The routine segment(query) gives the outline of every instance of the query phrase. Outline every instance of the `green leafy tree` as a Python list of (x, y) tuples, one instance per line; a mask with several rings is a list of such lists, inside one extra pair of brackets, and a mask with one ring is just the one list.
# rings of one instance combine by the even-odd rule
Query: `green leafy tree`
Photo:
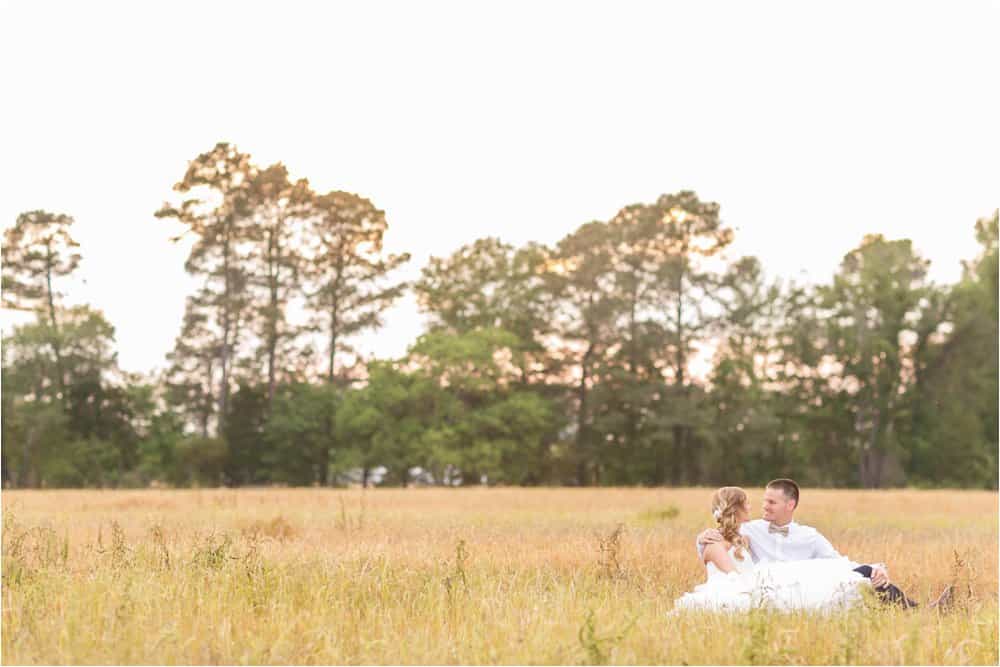
[(52, 450), (58, 451), (69, 439), (66, 414), (62, 402), (58, 399), (51, 379), (55, 374), (55, 359), (50, 326), (43, 321), (40, 325), (34, 323), (15, 327), (11, 335), (4, 336), (2, 345), (3, 369), (2, 389), (3, 409), (1, 414), (5, 479), (15, 487), (37, 487), (41, 481), (40, 464)]
[(186, 436), (178, 441), (174, 453), (174, 469), (172, 473), (172, 483), (181, 486), (206, 486), (213, 487), (220, 486), (225, 481), (225, 471), (229, 458), (228, 445), (222, 437)]
[(827, 350), (837, 368), (828, 377), (831, 390), (842, 399), (847, 408), (843, 424), (856, 459), (858, 483), (867, 489), (903, 482), (906, 452), (903, 442), (917, 376), (914, 371), (914, 341), (921, 321), (933, 315), (933, 310), (927, 308), (929, 287), (926, 281), (928, 262), (915, 253), (909, 240), (890, 241), (879, 235), (865, 236), (860, 246), (846, 254), (832, 285), (821, 288), (821, 306), (826, 310)]
[[(188, 298), (182, 344), (174, 350), (174, 358), (211, 356), (213, 376), (210, 383), (217, 402), (218, 432), (224, 430), (235, 364), (252, 317), (249, 289), (250, 274), (248, 254), (254, 232), (252, 210), (254, 201), (252, 191), (259, 169), (251, 163), (250, 156), (225, 143), (220, 143), (212, 150), (196, 157), (173, 189), (187, 197), (178, 204), (165, 204), (156, 214), (157, 218), (172, 219), (186, 227), (183, 235), (192, 233), (196, 239), (185, 265), (187, 273), (204, 278), (204, 285), (195, 296)], [(193, 338), (186, 327), (196, 321), (203, 335), (200, 349), (191, 350)]]
[(569, 428), (571, 446), (567, 457), (575, 469), (575, 483), (581, 486), (600, 482), (600, 459), (602, 442), (592, 423), (595, 410), (593, 392), (597, 367), (618, 339), (617, 318), (620, 307), (610, 296), (614, 267), (611, 249), (613, 236), (608, 224), (590, 221), (559, 242), (545, 268), (551, 289), (558, 299), (558, 309), (552, 313), (558, 343), (550, 352), (559, 371), (560, 378), (569, 390), (569, 403), (575, 418)]
[(80, 478), (101, 486), (114, 486), (120, 483), (128, 471), (136, 465), (138, 436), (134, 427), (135, 413), (128, 389), (129, 379), (118, 369), (113, 326), (104, 318), (103, 314), (87, 307), (75, 307), (66, 312), (62, 335), (66, 352), (65, 360), (70, 380), (67, 405), (71, 429), (78, 439), (78, 467), (87, 469)]
[(127, 390), (133, 411), (133, 426), (138, 436), (137, 453), (138, 460), (133, 470), (136, 483), (140, 485), (177, 483), (176, 453), (180, 443), (184, 438), (184, 419), (165, 400), (165, 386), (161, 383), (133, 376)]
[(405, 487), (410, 483), (410, 470), (416, 467), (431, 467), (431, 458), (426, 448), (427, 433), (437, 422), (435, 410), (443, 397), (443, 389), (436, 385), (432, 379), (420, 373), (408, 373), (399, 369), (394, 362), (376, 361), (367, 366), (367, 380), (364, 387), (346, 392), (336, 416), (336, 430), (339, 440), (349, 446), (353, 454), (352, 462), (362, 469), (362, 486), (368, 486), (373, 468), (381, 465), (387, 467), (389, 480), (394, 481)]
[(950, 290), (940, 290), (931, 297), (929, 308), (939, 312), (925, 328), (914, 354), (914, 373), (917, 378), (917, 392), (913, 402), (912, 417), (911, 468), (915, 479), (923, 483), (937, 485), (997, 487), (998, 415), (998, 364), (997, 351), (998, 329), (998, 213), (978, 221), (974, 230), (982, 249), (978, 257), (966, 263), (961, 281)]
[[(16, 485), (115, 485), (135, 462), (137, 438), (132, 422), (133, 412), (114, 350), (114, 330), (100, 312), (83, 305), (57, 311), (61, 329), (55, 334), (47, 318), (15, 328), (11, 336), (4, 341), (4, 391), (7, 408), (4, 445), (8, 465), (22, 470), (13, 476)], [(66, 394), (60, 399), (53, 394), (51, 378), (56, 362), (52, 340), (57, 340), (65, 375)]]
[(294, 383), (281, 386), (275, 396), (273, 407), (262, 430), (263, 442), (266, 446), (262, 453), (262, 465), (270, 481), (298, 485), (330, 485), (333, 479), (337, 453), (341, 450), (330, 421), (337, 412), (342, 393), (336, 387), (327, 383), (317, 385)]
[(650, 230), (643, 235), (649, 238), (648, 243), (662, 259), (651, 300), (662, 313), (667, 345), (665, 372), (670, 386), (665, 398), (665, 422), (669, 422), (672, 439), (668, 465), (661, 465), (661, 480), (677, 484), (683, 481), (694, 482), (701, 474), (701, 449), (699, 445), (698, 426), (705, 419), (705, 405), (697, 399), (704, 393), (692, 385), (688, 366), (695, 346), (704, 343), (718, 331), (719, 315), (711, 312), (708, 307), (718, 301), (715, 297), (722, 275), (711, 263), (732, 241), (734, 232), (720, 221), (718, 203), (701, 201), (693, 191), (683, 191), (676, 194), (660, 196), (654, 204), (629, 207), (627, 215)]
[(485, 327), (501, 328), (517, 336), (519, 340), (514, 352), (523, 384), (544, 381), (551, 369), (544, 345), (545, 338), (553, 333), (550, 315), (554, 306), (555, 298), (544, 271), (551, 251), (535, 243), (518, 249), (495, 238), (484, 238), (463, 246), (446, 258), (432, 257), (421, 271), (421, 277), (413, 286), (422, 311), (431, 317), (430, 328), (462, 333)]
[[(653, 204), (634, 204), (621, 209), (608, 224), (613, 272), (606, 291), (616, 310), (618, 341), (601, 365), (602, 414), (595, 422), (604, 442), (605, 459), (614, 456), (620, 478), (638, 478), (657, 483), (666, 481), (669, 468), (677, 482), (686, 462), (690, 482), (701, 474), (698, 465), (703, 439), (695, 433), (703, 431), (704, 411), (695, 397), (703, 393), (688, 386), (688, 366), (693, 345), (705, 343), (715, 331), (719, 319), (708, 311), (721, 278), (705, 261), (720, 253), (732, 239), (732, 232), (718, 221), (718, 204), (702, 203), (692, 191), (662, 196)], [(664, 429), (672, 432), (672, 452), (662, 436)]]
[(786, 436), (793, 446), (801, 437), (795, 426), (786, 419), (782, 359), (780, 352), (783, 302), (780, 284), (766, 282), (761, 263), (755, 258), (745, 256), (732, 264), (720, 283), (719, 296), (723, 307), (721, 336), (716, 351), (710, 379), (711, 440), (714, 444), (710, 477), (713, 482), (739, 484), (761, 484), (777, 476), (783, 475), (801, 478), (796, 454), (801, 456), (802, 451), (789, 452), (782, 445)]
[(2, 419), (3, 450), (6, 482), (13, 487), (30, 488), (38, 487), (43, 483), (45, 469), (65, 451), (72, 438), (68, 428), (68, 419), (61, 405), (51, 402), (19, 401), (10, 396), (10, 381), (8, 376), (3, 379), (5, 404)]
[(381, 326), (383, 313), (404, 291), (405, 283), (387, 284), (388, 274), (409, 260), (409, 254), (390, 255), (383, 251), (383, 236), (388, 227), (384, 212), (378, 209), (368, 200), (350, 193), (335, 191), (317, 197), (313, 201), (303, 267), (308, 293), (307, 308), (313, 315), (313, 326), (325, 333), (329, 357), (327, 381), (332, 383), (337, 378), (336, 357), (338, 352), (354, 352), (345, 340), (358, 333)]
[(268, 465), (266, 445), (264, 438), (264, 430), (268, 413), (269, 386), (251, 385), (245, 382), (240, 384), (230, 401), (230, 412), (226, 421), (225, 431), (222, 435), (227, 444), (228, 454), (225, 469), (227, 480), (236, 485), (258, 484), (267, 482), (269, 477), (267, 469)]
[(519, 383), (519, 374), (512, 360), (512, 350), (519, 342), (518, 337), (501, 329), (483, 328), (462, 334), (432, 333), (423, 335), (410, 350), (407, 361), (434, 382), (417, 385), (429, 395), (412, 401), (434, 417), (424, 436), (424, 444), (437, 479), (447, 478), (446, 470), (459, 470), (462, 483), (476, 483), (484, 478), (492, 483), (522, 484), (537, 481), (546, 451), (562, 424), (552, 403)]
[(218, 357), (216, 336), (210, 324), (210, 316), (204, 307), (204, 300), (189, 297), (186, 302), (181, 331), (175, 340), (174, 347), (166, 356), (169, 365), (163, 377), (167, 403), (204, 437), (208, 439), (213, 418), (217, 411), (217, 404), (214, 392), (214, 380)]
[(300, 277), (302, 261), (300, 250), (301, 239), (299, 230), (307, 223), (315, 196), (304, 179), (291, 183), (285, 166), (276, 164), (258, 173), (252, 182), (250, 207), (255, 225), (251, 228), (253, 243), (249, 259), (251, 267), (251, 288), (255, 295), (257, 318), (256, 330), (262, 343), (258, 348), (257, 358), (262, 358), (266, 369), (268, 409), (272, 406), (277, 383), (289, 380), (288, 365), (295, 352), (294, 343), (302, 329), (289, 323), (286, 312), (292, 299), (299, 295), (302, 287)]
[(60, 324), (57, 318), (58, 304), (63, 294), (57, 290), (56, 283), (74, 272), (79, 266), (81, 256), (77, 249), (79, 245), (71, 236), (69, 230), (75, 220), (66, 214), (54, 214), (41, 210), (19, 214), (14, 227), (5, 230), (2, 251), (2, 302), (4, 308), (33, 311), (47, 319), (55, 362), (53, 377), (60, 391), (65, 392), (65, 381), (59, 333)]

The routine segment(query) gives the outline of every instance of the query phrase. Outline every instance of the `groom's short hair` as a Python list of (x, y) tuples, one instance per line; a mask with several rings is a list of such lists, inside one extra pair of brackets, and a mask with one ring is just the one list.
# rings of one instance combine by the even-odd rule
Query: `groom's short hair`
[(773, 488), (781, 490), (786, 497), (795, 501), (795, 507), (797, 508), (799, 501), (799, 487), (794, 480), (783, 478), (773, 480), (767, 484), (767, 488)]

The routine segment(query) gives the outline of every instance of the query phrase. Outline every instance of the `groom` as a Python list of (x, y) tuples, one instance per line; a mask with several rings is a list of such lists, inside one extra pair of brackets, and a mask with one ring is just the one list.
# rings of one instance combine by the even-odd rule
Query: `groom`
[[(799, 486), (791, 479), (777, 479), (768, 483), (764, 493), (763, 508), (763, 519), (749, 521), (741, 524), (740, 533), (749, 539), (751, 556), (755, 562), (790, 561), (824, 558), (842, 558), (830, 542), (814, 528), (793, 522), (793, 515), (799, 500)], [(855, 571), (870, 579), (875, 591), (883, 601), (909, 608), (918, 606), (898, 588), (889, 581), (888, 571), (883, 564), (862, 565), (849, 561)], [(723, 540), (721, 533), (713, 528), (700, 533), (697, 540), (697, 549), (700, 557), (706, 545)], [(951, 589), (950, 585), (930, 606), (943, 608), (950, 602)]]

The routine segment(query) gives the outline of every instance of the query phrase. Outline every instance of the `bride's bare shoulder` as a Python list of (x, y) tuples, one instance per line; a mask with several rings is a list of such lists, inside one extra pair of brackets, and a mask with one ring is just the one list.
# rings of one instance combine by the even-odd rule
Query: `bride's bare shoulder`
[(731, 547), (729, 543), (724, 540), (706, 545), (702, 555), (702, 558), (704, 562), (714, 561), (726, 555)]

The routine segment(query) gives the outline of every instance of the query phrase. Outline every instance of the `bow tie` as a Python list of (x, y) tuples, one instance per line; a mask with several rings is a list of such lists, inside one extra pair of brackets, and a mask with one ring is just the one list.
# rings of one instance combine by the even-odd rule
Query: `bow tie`
[(768, 533), (778, 533), (788, 538), (789, 529), (789, 525), (780, 526), (770, 523), (768, 527)]

